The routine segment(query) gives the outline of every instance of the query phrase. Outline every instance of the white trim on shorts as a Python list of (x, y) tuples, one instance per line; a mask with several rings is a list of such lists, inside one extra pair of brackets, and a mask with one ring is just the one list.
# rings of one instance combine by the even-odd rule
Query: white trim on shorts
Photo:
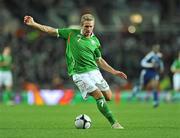
[(174, 90), (175, 90), (179, 91), (180, 89), (180, 73), (175, 73), (173, 76), (173, 86)]
[(90, 93), (98, 89), (100, 89), (102, 91), (106, 91), (110, 89), (109, 86), (99, 70), (92, 70), (94, 71), (85, 72), (87, 73), (74, 74), (72, 77), (73, 80), (76, 85), (79, 89), (83, 98), (83, 99), (87, 99), (89, 93)]
[(0, 71), (0, 86), (4, 85), (5, 86), (12, 86), (13, 82), (12, 77), (12, 72), (10, 71)]

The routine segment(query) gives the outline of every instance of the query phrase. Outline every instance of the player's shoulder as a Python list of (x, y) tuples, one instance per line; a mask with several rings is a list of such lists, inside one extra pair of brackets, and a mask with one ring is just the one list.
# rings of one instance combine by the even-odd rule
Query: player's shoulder
[(72, 34), (80, 34), (80, 29), (69, 28), (69, 32)]
[(92, 38), (98, 42), (100, 42), (97, 36), (93, 33), (92, 36)]
[(148, 52), (145, 56), (145, 58), (151, 58), (156, 54), (152, 51)]
[(94, 35), (93, 38), (93, 40), (97, 43), (98, 47), (101, 47), (101, 43), (99, 39)]
[(76, 32), (80, 32), (80, 29), (78, 29), (70, 28), (71, 31)]
[(65, 30), (71, 32), (80, 32), (80, 29), (76, 28), (66, 27), (68, 28), (61, 28), (58, 30)]
[(72, 25), (67, 28), (73, 32), (80, 32), (80, 26), (76, 26)]

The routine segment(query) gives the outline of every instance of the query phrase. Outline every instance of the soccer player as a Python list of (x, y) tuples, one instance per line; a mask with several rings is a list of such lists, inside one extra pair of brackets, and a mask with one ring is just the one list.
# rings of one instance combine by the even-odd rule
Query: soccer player
[(5, 87), (3, 95), (3, 102), (5, 102), (7, 104), (11, 104), (13, 103), (12, 98), (12, 85), (13, 87), (12, 73), (11, 68), (12, 70), (12, 63), (11, 48), (8, 46), (6, 46), (3, 50), (2, 54), (0, 54), (0, 87), (1, 89), (4, 85)]
[(153, 92), (153, 105), (154, 107), (158, 107), (159, 103), (158, 90), (159, 82), (160, 72), (161, 74), (164, 70), (164, 65), (162, 59), (162, 53), (158, 52), (160, 51), (160, 45), (158, 44), (156, 44), (152, 46), (152, 49), (141, 61), (142, 70), (140, 74), (140, 80), (139, 85), (134, 87), (133, 90), (132, 96), (131, 98), (135, 96), (137, 93), (138, 92), (143, 89), (150, 90)]
[(100, 43), (98, 39), (93, 32), (95, 21), (94, 16), (90, 14), (84, 14), (81, 18), (80, 25), (80, 29), (76, 29), (64, 28), (58, 29), (44, 25), (38, 24), (40, 23), (35, 22), (31, 16), (24, 16), (24, 23), (30, 26), (39, 30), (58, 37), (65, 39), (66, 43), (66, 60), (68, 71), (69, 76), (71, 76), (74, 82), (80, 90), (83, 98), (86, 99), (90, 95), (96, 100), (97, 106), (99, 110), (107, 119), (111, 123), (112, 128), (117, 129), (124, 129), (117, 121), (113, 116), (107, 105), (107, 101), (111, 100), (112, 93), (106, 81), (102, 76), (99, 70), (98, 66), (108, 72), (114, 75), (118, 76), (127, 80), (127, 76), (123, 72), (116, 70), (109, 65), (102, 57), (100, 49), (101, 47)]
[(174, 61), (171, 66), (171, 70), (174, 75), (173, 76), (173, 88), (176, 92), (180, 91), (180, 52), (179, 50), (178, 57), (178, 58), (174, 60)]

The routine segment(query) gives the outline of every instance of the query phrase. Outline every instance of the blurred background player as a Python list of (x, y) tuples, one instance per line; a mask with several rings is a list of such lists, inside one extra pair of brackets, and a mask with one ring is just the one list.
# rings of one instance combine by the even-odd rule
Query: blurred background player
[(160, 45), (158, 44), (156, 44), (152, 46), (152, 49), (141, 61), (142, 70), (140, 74), (140, 80), (139, 85), (134, 87), (133, 90), (131, 98), (135, 97), (138, 92), (143, 89), (147, 90), (151, 90), (153, 93), (153, 106), (156, 107), (159, 105), (158, 91), (159, 83), (160, 73), (163, 73), (164, 69), (164, 65), (162, 59), (162, 53), (158, 52), (160, 51)]
[(178, 56), (174, 61), (171, 66), (171, 70), (173, 74), (173, 88), (175, 92), (180, 92), (180, 52), (179, 50)]
[(35, 22), (31, 16), (24, 16), (24, 23), (32, 27), (52, 35), (57, 36), (66, 40), (66, 61), (68, 69), (68, 73), (72, 78), (74, 82), (77, 86), (81, 92), (83, 98), (86, 99), (90, 95), (96, 100), (97, 106), (99, 110), (107, 119), (110, 123), (114, 129), (124, 129), (117, 121), (113, 116), (107, 105), (106, 101), (111, 101), (112, 93), (106, 81), (102, 76), (99, 70), (98, 66), (110, 73), (117, 76), (127, 79), (127, 76), (123, 72), (116, 70), (109, 65), (108, 65), (106, 61), (102, 58), (100, 50), (100, 43), (98, 39), (93, 32), (95, 21), (94, 16), (90, 14), (84, 14), (81, 18), (80, 26), (81, 24), (81, 29), (74, 29), (68, 28), (58, 29), (43, 25), (39, 24), (40, 23)]
[(6, 46), (3, 50), (2, 54), (0, 54), (0, 87), (3, 92), (3, 102), (5, 102), (7, 104), (11, 104), (13, 103), (12, 98), (13, 97), (12, 90), (13, 83), (12, 74), (12, 70), (11, 72), (12, 67), (12, 63), (11, 48), (8, 46)]

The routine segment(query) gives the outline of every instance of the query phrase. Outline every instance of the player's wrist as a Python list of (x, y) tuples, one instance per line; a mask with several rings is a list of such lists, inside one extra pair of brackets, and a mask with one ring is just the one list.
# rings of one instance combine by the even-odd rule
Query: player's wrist
[(117, 74), (117, 70), (113, 69), (112, 70), (112, 74), (115, 75)]
[(30, 26), (38, 28), (40, 25), (38, 23), (34, 22), (33, 21), (30, 25)]

